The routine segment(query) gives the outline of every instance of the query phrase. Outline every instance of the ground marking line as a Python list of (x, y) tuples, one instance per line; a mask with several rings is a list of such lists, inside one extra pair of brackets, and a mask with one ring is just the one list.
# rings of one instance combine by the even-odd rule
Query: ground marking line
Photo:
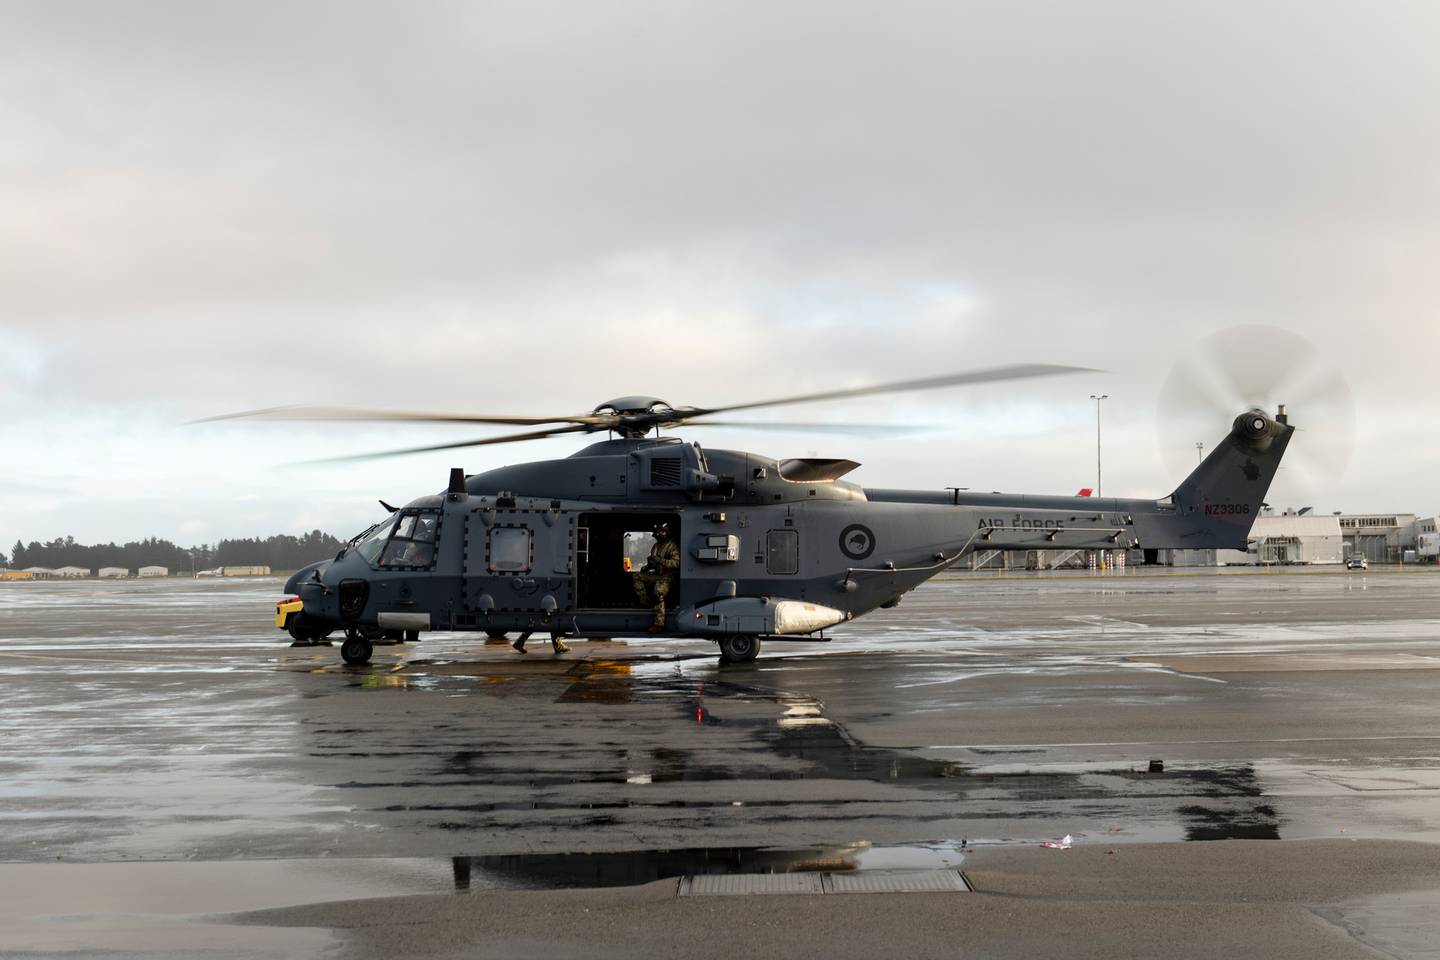
[(91, 662), (125, 664), (144, 664), (152, 662), (147, 660), (123, 660), (89, 657), (77, 657), (51, 656), (36, 654), (12, 653), (0, 652), (0, 656), (17, 658), (51, 660), (65, 662)]
[(1008, 750), (1031, 747), (1081, 747), (1187, 745), (1208, 745), (1331, 742), (1362, 742), (1418, 740), (1425, 741), (1440, 740), (1440, 736), (1418, 734), (1414, 735), (1394, 735), (1363, 737), (1332, 736), (1328, 737), (1258, 738), (1203, 740), (1157, 740), (1035, 743), (943, 745), (928, 745), (920, 749), (951, 750), (985, 749)]

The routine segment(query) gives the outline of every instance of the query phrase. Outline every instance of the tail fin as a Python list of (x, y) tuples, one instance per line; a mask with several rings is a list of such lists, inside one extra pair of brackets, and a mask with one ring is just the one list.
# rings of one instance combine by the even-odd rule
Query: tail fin
[(1282, 406), (1274, 417), (1256, 408), (1236, 418), (1231, 431), (1173, 493), (1171, 499), (1181, 516), (1192, 521), (1196, 537), (1186, 546), (1245, 549), (1250, 530), (1263, 504), (1293, 431)]

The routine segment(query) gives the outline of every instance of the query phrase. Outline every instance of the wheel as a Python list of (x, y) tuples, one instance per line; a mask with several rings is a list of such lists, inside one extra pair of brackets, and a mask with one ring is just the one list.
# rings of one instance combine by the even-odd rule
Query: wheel
[(296, 644), (317, 644), (327, 639), (333, 631), (327, 628), (314, 618), (306, 616), (303, 612), (298, 612), (289, 618), (286, 628), (287, 632), (291, 635)]
[(371, 658), (373, 651), (372, 642), (360, 636), (348, 636), (341, 648), (341, 656), (346, 663), (352, 665), (361, 665), (367, 663)]
[(311, 621), (303, 612), (297, 612), (290, 616), (285, 628), (296, 643), (311, 643), (320, 638), (319, 631), (313, 628)]
[(752, 635), (727, 635), (718, 642), (722, 661), (730, 663), (746, 663), (754, 661), (758, 655), (761, 645), (760, 639)]

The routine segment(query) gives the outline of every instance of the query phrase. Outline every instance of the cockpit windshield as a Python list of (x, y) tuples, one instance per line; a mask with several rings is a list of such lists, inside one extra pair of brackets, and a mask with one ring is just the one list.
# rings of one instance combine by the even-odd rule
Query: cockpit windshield
[(368, 563), (375, 564), (385, 542), (394, 527), (399, 514), (396, 513), (358, 535), (352, 542), (356, 550)]
[(351, 547), (370, 565), (383, 567), (431, 567), (434, 562), (440, 515), (439, 510), (424, 508), (407, 508), (393, 514), (374, 526), (357, 535), (351, 542)]

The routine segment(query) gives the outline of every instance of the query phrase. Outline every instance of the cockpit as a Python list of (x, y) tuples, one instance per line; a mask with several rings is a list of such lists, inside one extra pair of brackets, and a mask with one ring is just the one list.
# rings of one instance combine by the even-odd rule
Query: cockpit
[(358, 535), (352, 542), (354, 551), (374, 567), (409, 569), (427, 569), (433, 566), (436, 554), (436, 545), (441, 515), (439, 509), (405, 508)]

